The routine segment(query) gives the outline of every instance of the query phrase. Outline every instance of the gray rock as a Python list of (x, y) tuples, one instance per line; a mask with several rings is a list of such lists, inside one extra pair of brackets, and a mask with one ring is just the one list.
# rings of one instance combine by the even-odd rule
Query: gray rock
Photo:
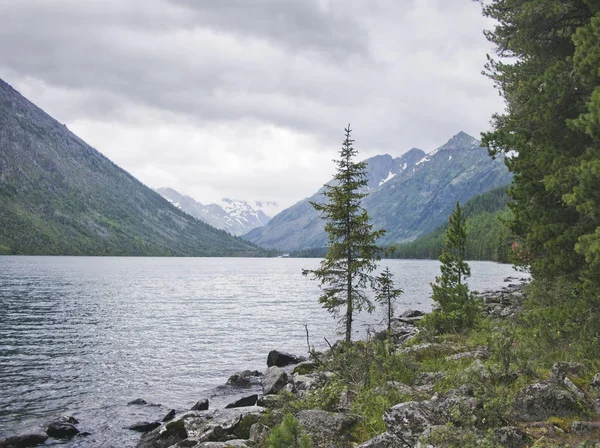
[(431, 407), (435, 416), (435, 420), (437, 424), (444, 424), (450, 421), (456, 424), (463, 425), (467, 419), (471, 419), (470, 423), (473, 424), (477, 421), (478, 407), (477, 401), (472, 395), (472, 390), (467, 386), (461, 386), (461, 388), (453, 390), (436, 399), (431, 399)]
[(392, 434), (387, 432), (382, 434), (381, 434), (372, 439), (361, 444), (356, 448), (397, 448), (405, 446), (402, 441)]
[(564, 362), (560, 361), (562, 362), (557, 362), (553, 365), (552, 370), (551, 380), (558, 383), (562, 383), (566, 377), (577, 377), (583, 375), (584, 371), (584, 368), (583, 364), (572, 362)]
[(485, 347), (479, 347), (478, 349), (473, 351), (463, 352), (447, 356), (445, 360), (458, 360), (467, 358), (480, 359), (487, 359), (489, 356), (489, 350)]
[(314, 448), (346, 448), (352, 446), (353, 441), (352, 436), (352, 429), (360, 420), (359, 416), (351, 414), (334, 413), (318, 410), (307, 410), (298, 412), (297, 419), (311, 437), (314, 444)]
[(593, 405), (593, 411), (597, 413), (600, 413), (600, 399), (595, 399)]
[(126, 404), (130, 405), (146, 405), (148, 404), (145, 400), (141, 398), (137, 398), (137, 399), (131, 401)]
[(286, 386), (288, 382), (288, 375), (285, 371), (278, 367), (274, 366), (268, 369), (263, 378), (262, 383), (263, 393), (266, 395), (271, 394), (275, 394), (282, 390)]
[(162, 422), (168, 422), (170, 421), (176, 416), (177, 412), (175, 409), (173, 409), (169, 411), (162, 420)]
[(284, 367), (290, 365), (297, 364), (303, 362), (307, 360), (305, 356), (299, 356), (283, 352), (276, 350), (272, 350), (268, 355), (267, 362), (267, 366), (270, 367), (274, 366), (279, 367)]
[(252, 394), (254, 395), (247, 396), (225, 406), (226, 409), (243, 407), (254, 406), (256, 405), (258, 400), (258, 395), (256, 394)]
[(506, 448), (524, 448), (528, 446), (531, 442), (530, 437), (518, 428), (510, 426), (505, 427), (497, 428), (493, 430), (493, 437), (495, 441), (500, 446)]
[(145, 433), (153, 430), (161, 425), (161, 423), (156, 421), (152, 422), (147, 422), (143, 421), (145, 422), (138, 422), (128, 427), (129, 430), (133, 430), (133, 431)]
[(253, 385), (258, 385), (260, 382), (260, 377), (262, 376), (262, 372), (246, 370), (234, 374), (229, 377), (226, 383), (228, 385), (239, 387), (249, 387)]
[(563, 383), (579, 400), (583, 400), (585, 397), (584, 393), (567, 377), (565, 377), (563, 381)]
[(519, 391), (516, 395), (513, 409), (515, 417), (523, 421), (544, 421), (551, 416), (557, 416), (562, 417), (578, 413), (579, 409), (576, 398), (572, 392), (563, 389), (553, 384), (537, 383), (525, 387)]
[(190, 409), (193, 411), (201, 411), (208, 410), (209, 408), (209, 400), (207, 399), (201, 399)]
[(597, 373), (592, 379), (590, 383), (590, 387), (596, 389), (600, 389), (600, 373)]
[(292, 372), (293, 374), (304, 375), (310, 374), (313, 373), (316, 368), (317, 367), (315, 363), (311, 361), (305, 361), (300, 363), (295, 366)]
[(13, 436), (5, 438), (0, 439), (0, 448), (25, 448), (34, 447), (45, 443), (48, 438), (45, 434), (24, 434), (23, 435)]
[(600, 423), (596, 422), (592, 422), (574, 421), (571, 427), (571, 432), (577, 435), (584, 436), (595, 434), (600, 432)]
[(250, 428), (256, 421), (264, 410), (258, 407), (244, 407), (246, 408), (223, 409), (208, 411), (190, 411), (167, 423), (143, 435), (136, 448), (166, 448), (177, 444), (181, 446), (182, 440), (184, 444), (192, 443), (196, 446), (205, 442), (218, 442), (230, 439), (248, 438)]
[(46, 434), (50, 437), (60, 439), (68, 439), (73, 437), (79, 433), (79, 430), (73, 425), (78, 423), (77, 419), (73, 417), (67, 416), (63, 416), (51, 422), (46, 429)]
[(270, 432), (268, 427), (260, 423), (254, 423), (250, 428), (249, 439), (258, 445), (262, 445), (268, 436)]
[(248, 448), (247, 440), (235, 439), (233, 440), (229, 440), (225, 442), (204, 442), (199, 444), (194, 447), (199, 448)]
[(318, 377), (313, 375), (293, 375), (293, 380), (294, 392), (301, 391), (309, 390), (314, 388), (318, 381)]
[(383, 419), (387, 426), (388, 432), (411, 446), (415, 445), (423, 432), (430, 426), (438, 424), (438, 420), (429, 401), (418, 402), (412, 401), (395, 405), (384, 414)]

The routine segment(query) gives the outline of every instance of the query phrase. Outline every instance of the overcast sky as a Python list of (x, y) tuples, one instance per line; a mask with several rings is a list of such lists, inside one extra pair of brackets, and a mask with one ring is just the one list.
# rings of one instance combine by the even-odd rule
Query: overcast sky
[(333, 174), (333, 162), (343, 138), (343, 128), (350, 122), (361, 159), (385, 152), (397, 157), (414, 146), (430, 152), (461, 130), (475, 136), (488, 129), (491, 113), (502, 111), (503, 104), (491, 82), (480, 74), (491, 48), (481, 33), (492, 24), (481, 16), (480, 5), (469, 0), (0, 0), (0, 77), (124, 169), (151, 187), (170, 186), (206, 204), (227, 197), (249, 200), (273, 200), (286, 207), (315, 192)]

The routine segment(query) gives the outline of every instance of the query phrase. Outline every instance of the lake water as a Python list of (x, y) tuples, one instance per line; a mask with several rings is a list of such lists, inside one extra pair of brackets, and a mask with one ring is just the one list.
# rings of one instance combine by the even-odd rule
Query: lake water
[[(67, 442), (66, 446), (135, 446), (140, 435), (123, 428), (137, 421), (160, 419), (171, 409), (186, 410), (201, 398), (210, 397), (212, 407), (223, 406), (246, 392), (222, 387), (230, 374), (242, 369), (266, 369), (266, 354), (274, 348), (301, 354), (306, 354), (306, 336), (304, 325), (308, 325), (312, 344), (319, 349), (336, 338), (336, 321), (317, 303), (319, 289), (315, 282), (301, 275), (302, 268), (317, 268), (318, 259), (161, 258), (36, 257), (0, 257), (0, 437), (43, 428), (47, 422), (63, 414), (73, 415), (81, 421), (80, 427), (93, 435)], [(395, 276), (396, 285), (406, 290), (397, 303), (398, 314), (407, 308), (430, 310), (430, 284), (439, 273), (439, 262), (423, 260), (383, 260), (381, 266), (388, 266)], [(502, 287), (506, 276), (522, 276), (509, 266), (488, 262), (471, 262), (472, 274), (469, 284), (475, 291)], [(358, 317), (355, 338), (363, 336), (369, 326), (380, 327), (381, 314)], [(127, 402), (139, 397), (161, 406), (127, 406)]]

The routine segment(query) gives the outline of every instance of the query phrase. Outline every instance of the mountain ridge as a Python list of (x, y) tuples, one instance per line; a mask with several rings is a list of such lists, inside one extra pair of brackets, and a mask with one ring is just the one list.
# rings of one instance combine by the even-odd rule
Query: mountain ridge
[(258, 208), (253, 207), (249, 202), (227, 198), (223, 198), (220, 203), (203, 204), (191, 197), (183, 194), (170, 187), (161, 187), (154, 190), (174, 205), (190, 215), (218, 229), (224, 230), (234, 235), (239, 236), (248, 232), (258, 227), (264, 226), (270, 221), (271, 217), (266, 215), (262, 208), (274, 207), (272, 202), (259, 202)]
[(178, 209), (126, 171), (122, 169), (23, 96), (5, 81), (0, 80), (0, 252), (7, 253), (49, 255), (123, 255), (180, 256), (259, 255), (264, 252), (254, 245), (231, 236), (191, 217)]
[[(446, 220), (456, 201), (465, 202), (473, 196), (500, 185), (510, 182), (511, 176), (501, 158), (491, 159), (478, 140), (461, 130), (444, 144), (428, 153), (414, 148), (397, 158), (387, 155), (379, 155), (366, 159), (368, 185), (365, 191), (369, 193), (362, 203), (369, 213), (375, 228), (386, 229), (386, 235), (378, 242), (385, 245), (411, 241), (435, 229)], [(243, 236), (247, 240), (268, 248), (291, 251), (322, 247), (327, 244), (327, 236), (323, 230), (324, 224), (310, 203), (323, 201), (323, 187), (316, 194), (298, 202), (274, 217), (267, 226), (256, 229)], [(382, 177), (387, 169), (382, 165), (386, 161), (390, 176)]]

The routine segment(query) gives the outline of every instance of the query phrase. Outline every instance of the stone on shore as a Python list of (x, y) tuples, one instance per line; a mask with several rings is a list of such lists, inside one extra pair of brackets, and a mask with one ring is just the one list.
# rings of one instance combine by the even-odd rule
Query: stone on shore
[(133, 431), (145, 433), (153, 430), (161, 425), (161, 423), (156, 421), (152, 422), (148, 422), (144, 421), (142, 422), (137, 422), (134, 424), (128, 427), (128, 429)]
[(78, 423), (77, 419), (73, 417), (67, 416), (63, 416), (51, 422), (46, 429), (46, 434), (50, 437), (58, 439), (66, 439), (71, 438), (78, 434), (79, 434), (79, 430), (73, 425)]
[(229, 377), (226, 384), (237, 387), (249, 387), (253, 385), (258, 385), (260, 382), (260, 378), (262, 375), (262, 373), (258, 371), (245, 370), (234, 374)]
[(258, 395), (256, 394), (252, 394), (254, 395), (247, 396), (225, 406), (226, 409), (243, 407), (254, 406), (256, 405), (258, 400)]
[(353, 446), (352, 428), (361, 420), (360, 416), (350, 414), (334, 413), (318, 410), (306, 410), (298, 412), (297, 417), (299, 422), (312, 439), (314, 444), (314, 448), (345, 448)]
[(290, 365), (298, 364), (308, 360), (304, 357), (278, 351), (279, 350), (273, 350), (268, 354), (267, 361), (267, 366), (270, 367), (274, 366), (279, 367), (284, 367)]
[(193, 411), (201, 411), (208, 410), (209, 408), (209, 400), (207, 399), (201, 399), (190, 409)]
[(25, 448), (34, 447), (45, 443), (45, 442), (49, 437), (43, 434), (22, 434), (24, 435), (13, 436), (5, 438), (0, 439), (0, 448)]
[(174, 409), (173, 409), (169, 411), (162, 420), (162, 422), (168, 422), (174, 419), (175, 415), (176, 417), (177, 411)]
[(278, 367), (274, 366), (269, 367), (263, 378), (262, 382), (263, 394), (267, 395), (270, 394), (275, 394), (282, 390), (287, 384), (289, 379), (288, 375), (285, 371)]

